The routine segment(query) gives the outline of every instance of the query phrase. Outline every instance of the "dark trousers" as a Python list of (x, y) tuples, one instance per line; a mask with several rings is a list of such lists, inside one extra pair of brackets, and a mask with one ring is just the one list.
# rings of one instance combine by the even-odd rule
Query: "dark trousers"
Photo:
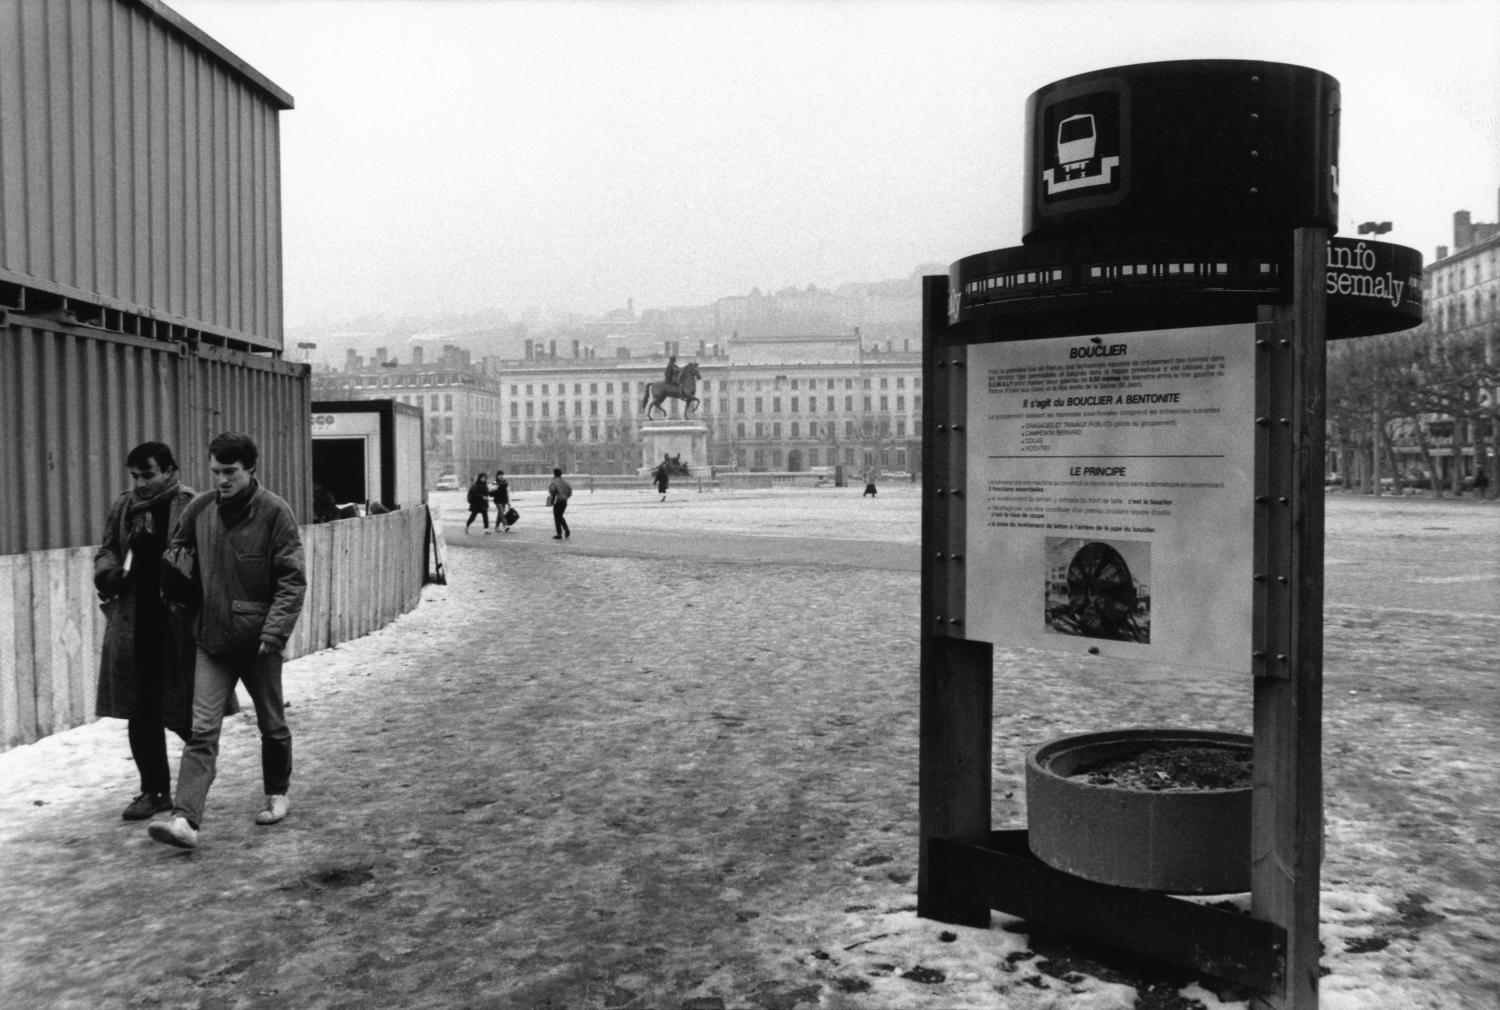
[(567, 500), (560, 499), (553, 503), (553, 515), (556, 534), (560, 536), (566, 536), (570, 535), (570, 530), (564, 516), (567, 506)]
[(283, 657), (279, 654), (244, 656), (214, 656), (197, 650), (192, 732), (182, 756), (174, 814), (185, 818), (196, 827), (201, 823), (209, 787), (214, 779), (225, 705), (237, 682), (244, 683), (254, 706), (261, 738), (261, 761), (265, 794), (286, 794), (292, 769), (292, 736), (285, 719), (282, 686)]
[(159, 713), (145, 716), (133, 716), (126, 722), (130, 750), (139, 774), (141, 793), (171, 794), (171, 776), (164, 730)]
[(488, 530), (489, 526), (488, 508), (481, 510), (472, 510), (465, 525), (466, 530), (471, 524), (476, 516), (480, 516), (483, 518), (484, 528)]

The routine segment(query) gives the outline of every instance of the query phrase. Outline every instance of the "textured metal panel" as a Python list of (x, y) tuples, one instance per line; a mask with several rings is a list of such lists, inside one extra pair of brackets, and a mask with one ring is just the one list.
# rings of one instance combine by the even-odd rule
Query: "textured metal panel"
[(57, 297), (181, 324), (260, 348), (282, 349), (279, 113), (291, 99), (166, 7), (142, 0), (0, 0), (0, 279), (41, 297)]
[(110, 503), (127, 485), (123, 459), (132, 446), (156, 438), (173, 446), (185, 483), (199, 490), (209, 487), (207, 445), (214, 435), (227, 430), (243, 431), (255, 439), (263, 455), (258, 474), (265, 485), (290, 502), (300, 521), (311, 521), (311, 401), (307, 365), (207, 345), (190, 346), (11, 314), (0, 328), (0, 462), (10, 490), (0, 511), (0, 555), (95, 544)]

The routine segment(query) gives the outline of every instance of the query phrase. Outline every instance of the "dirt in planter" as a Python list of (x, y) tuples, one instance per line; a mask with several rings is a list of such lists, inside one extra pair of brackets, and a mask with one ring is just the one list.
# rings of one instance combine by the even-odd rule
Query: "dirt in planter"
[(1207, 745), (1152, 747), (1131, 754), (1114, 756), (1077, 768), (1070, 777), (1084, 778), (1091, 784), (1146, 791), (1242, 788), (1250, 786), (1252, 752), (1248, 748)]

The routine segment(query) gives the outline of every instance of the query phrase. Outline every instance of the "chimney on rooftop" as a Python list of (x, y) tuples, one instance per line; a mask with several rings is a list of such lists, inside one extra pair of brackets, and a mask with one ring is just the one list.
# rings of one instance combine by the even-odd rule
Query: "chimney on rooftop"
[(413, 365), (419, 367), (423, 364), (423, 349), (421, 344), (413, 344), (411, 347), (411, 357)]

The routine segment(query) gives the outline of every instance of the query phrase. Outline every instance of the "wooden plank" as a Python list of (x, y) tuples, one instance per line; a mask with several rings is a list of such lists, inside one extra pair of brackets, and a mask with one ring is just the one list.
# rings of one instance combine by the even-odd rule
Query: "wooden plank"
[(31, 653), (30, 574), (29, 561), (25, 555), (0, 555), (0, 745), (6, 749), (35, 740), (34, 666)]
[(94, 721), (98, 689), (98, 676), (103, 644), (105, 618), (92, 582), (94, 547), (83, 548), (73, 586), (80, 596), (80, 624), (85, 644), (85, 700), (87, 721)]
[(1092, 882), (1054, 869), (1030, 854), (1026, 830), (993, 832), (985, 846), (935, 838), (936, 857), (951, 868), (951, 883), (962, 890), (949, 900), (985, 900), (997, 910), (1122, 949), (1193, 968), (1258, 990), (1279, 986), (1285, 933), (1279, 926), (1256, 918), (1158, 893)]
[(1267, 662), (1286, 672), (1254, 678), (1254, 781), (1252, 795), (1252, 914), (1286, 930), (1285, 975), (1278, 990), (1255, 997), (1254, 1006), (1279, 1010), (1315, 1010), (1318, 1004), (1319, 900), (1322, 839), (1322, 659), (1325, 316), (1324, 271), (1327, 235), (1325, 229), (1300, 229), (1294, 234), (1293, 305), (1272, 309), (1273, 335), (1271, 348), (1269, 506), (1266, 523), (1267, 597), (1263, 627), (1255, 629), (1255, 641), (1267, 643)]
[(350, 632), (348, 579), (349, 565), (351, 561), (349, 547), (351, 520), (341, 520), (329, 524), (331, 535), (330, 578), (330, 646), (341, 644), (350, 639)]
[(82, 725), (91, 720), (97, 657), (90, 652), (91, 638), (89, 630), (95, 603), (91, 580), (93, 549), (82, 547), (58, 551), (51, 594), (54, 623), (64, 655), (65, 671), (61, 678), (66, 728)]
[(31, 575), (27, 599), (30, 607), (31, 647), (34, 665), (35, 739), (49, 735), (59, 729), (55, 708), (53, 679), (57, 661), (55, 654), (50, 609), (42, 603), (46, 599), (50, 575), (50, 551), (40, 551), (27, 554)]
[(328, 640), (327, 624), (328, 620), (328, 573), (326, 569), (328, 552), (328, 533), (325, 524), (302, 528), (308, 585), (301, 628), (304, 643), (309, 653), (326, 648)]
[(919, 824), (918, 915), (946, 922), (981, 927), (989, 922), (989, 902), (964, 898), (953, 885), (952, 871), (931, 843), (937, 837), (982, 844), (990, 834), (993, 667), (992, 645), (963, 639), (965, 596), (963, 556), (966, 552), (963, 487), (966, 473), (966, 451), (963, 437), (966, 396), (966, 348), (949, 339), (946, 314), (948, 278), (927, 276), (923, 281), (924, 464), (927, 470), (922, 507), (922, 567), (920, 609)]
[(371, 525), (366, 519), (350, 521), (351, 533), (351, 563), (344, 569), (349, 583), (353, 623), (350, 638), (363, 637), (370, 629), (374, 590), (379, 578), (379, 572), (373, 569), (370, 548), (370, 535)]

